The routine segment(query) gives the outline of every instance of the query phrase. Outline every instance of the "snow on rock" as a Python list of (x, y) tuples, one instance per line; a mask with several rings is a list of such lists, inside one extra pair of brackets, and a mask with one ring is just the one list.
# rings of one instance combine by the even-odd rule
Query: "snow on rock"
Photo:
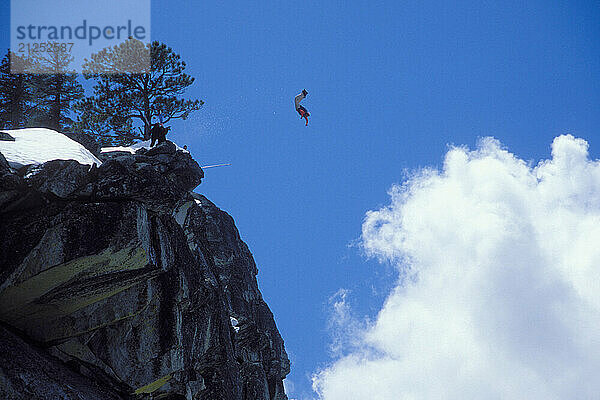
[(231, 316), (230, 317), (231, 324), (236, 333), (239, 331), (240, 327), (238, 326), (239, 324), (238, 320), (235, 317)]
[(74, 160), (82, 164), (91, 165), (100, 165), (103, 163), (98, 159), (88, 150), (80, 144), (59, 132), (50, 129), (42, 128), (26, 128), (28, 129), (6, 130), (1, 131), (9, 134), (15, 141), (0, 141), (0, 151), (7, 160), (10, 166), (14, 168), (19, 168), (23, 166), (32, 164), (37, 165), (53, 160)]
[[(146, 140), (148, 141), (143, 141), (137, 142), (130, 146), (105, 147), (102, 148), (101, 151), (103, 153), (119, 151), (134, 153), (139, 149), (142, 148), (150, 149), (151, 140)], [(185, 149), (173, 142), (175, 145), (177, 150), (182, 150), (180, 151), (189, 152)]]

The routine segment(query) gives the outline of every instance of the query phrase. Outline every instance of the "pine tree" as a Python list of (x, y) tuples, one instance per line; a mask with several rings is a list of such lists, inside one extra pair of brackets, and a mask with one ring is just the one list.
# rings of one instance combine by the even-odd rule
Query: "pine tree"
[(137, 40), (131, 38), (123, 43), (94, 54), (84, 65), (84, 72), (86, 79), (95, 79), (96, 83), (93, 89), (93, 95), (80, 102), (77, 107), (80, 114), (77, 128), (100, 136), (103, 143), (120, 144), (129, 144), (135, 139), (147, 139), (154, 119), (161, 116), (164, 122), (179, 118), (186, 119), (190, 113), (199, 109), (204, 103), (200, 100), (188, 100), (180, 97), (187, 88), (194, 82), (194, 78), (184, 72), (186, 64), (172, 49), (157, 41), (146, 45)]
[(38, 126), (44, 126), (59, 131), (69, 131), (72, 127), (73, 121), (70, 116), (75, 102), (82, 99), (84, 94), (84, 89), (77, 79), (77, 74), (68, 67), (73, 62), (74, 57), (59, 46), (44, 53), (40, 53), (34, 58), (36, 75), (32, 78), (32, 84), (34, 88), (34, 95), (40, 100), (34, 120)]
[[(2, 125), (6, 128), (20, 128), (31, 125), (34, 111), (38, 105), (34, 98), (32, 83), (33, 75), (25, 73), (16, 73), (19, 71), (26, 71), (28, 63), (26, 59), (8, 51), (0, 65), (0, 120)], [(11, 61), (12, 63), (13, 71), (18, 71), (11, 74)]]

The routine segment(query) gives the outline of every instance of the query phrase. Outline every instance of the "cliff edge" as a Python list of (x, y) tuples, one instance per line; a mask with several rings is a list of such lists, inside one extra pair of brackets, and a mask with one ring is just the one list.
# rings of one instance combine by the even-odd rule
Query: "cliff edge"
[(255, 261), (230, 216), (201, 195), (191, 192), (202, 181), (203, 171), (190, 155), (169, 142), (149, 150), (142, 147), (132, 154), (124, 152), (105, 153), (101, 165), (86, 165), (74, 160), (56, 160), (16, 167), (0, 154), (0, 397), (10, 399), (208, 399), (285, 400), (282, 381), (289, 372), (290, 364), (274, 319), (257, 286)]

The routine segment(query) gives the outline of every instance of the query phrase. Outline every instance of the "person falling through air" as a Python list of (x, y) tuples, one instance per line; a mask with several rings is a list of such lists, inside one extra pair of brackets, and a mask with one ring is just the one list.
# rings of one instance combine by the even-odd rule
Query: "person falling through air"
[(310, 114), (300, 103), (306, 96), (308, 93), (304, 88), (301, 93), (295, 96), (294, 103), (295, 101), (295, 107), (301, 118), (305, 118), (306, 122), (305, 126), (309, 125), (308, 124), (308, 116), (310, 116)]

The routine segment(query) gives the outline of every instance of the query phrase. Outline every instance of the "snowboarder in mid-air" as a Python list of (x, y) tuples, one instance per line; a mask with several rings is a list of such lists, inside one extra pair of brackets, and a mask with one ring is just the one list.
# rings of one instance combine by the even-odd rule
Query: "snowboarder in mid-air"
[(294, 99), (296, 111), (298, 112), (301, 118), (305, 118), (306, 122), (305, 126), (309, 125), (308, 124), (308, 116), (310, 116), (310, 114), (306, 109), (306, 108), (299, 104), (305, 98), (308, 93), (304, 88), (301, 93), (295, 96), (295, 101)]

